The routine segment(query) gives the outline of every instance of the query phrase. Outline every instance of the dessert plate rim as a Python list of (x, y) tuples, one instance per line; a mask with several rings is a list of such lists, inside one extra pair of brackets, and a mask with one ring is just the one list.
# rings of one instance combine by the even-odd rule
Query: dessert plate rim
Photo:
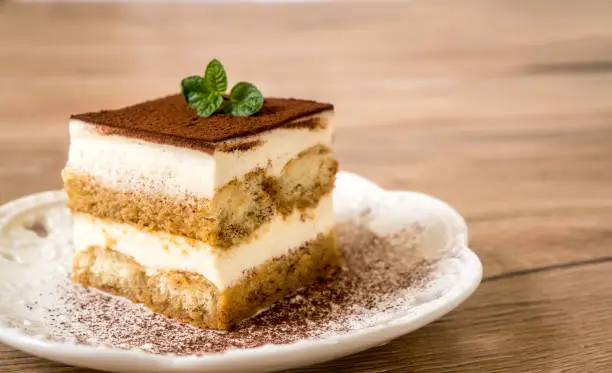
[[(476, 254), (468, 248), (466, 222), (456, 210), (441, 200), (423, 193), (399, 190), (384, 190), (384, 193), (398, 194), (435, 205), (446, 213), (452, 225), (459, 227), (461, 237), (457, 237), (455, 244), (460, 245), (455, 250), (456, 254), (462, 258), (462, 269), (461, 280), (454, 284), (450, 290), (438, 298), (422, 305), (422, 310), (418, 315), (406, 314), (397, 318), (365, 328), (348, 332), (335, 336), (314, 340), (305, 340), (290, 344), (270, 345), (245, 349), (232, 349), (222, 352), (191, 355), (156, 354), (140, 350), (127, 350), (103, 346), (80, 345), (72, 343), (49, 340), (39, 335), (28, 335), (19, 329), (8, 326), (0, 320), (0, 341), (12, 347), (40, 357), (72, 365), (119, 372), (125, 371), (170, 372), (215, 371), (231, 371), (244, 369), (252, 372), (288, 369), (327, 361), (383, 344), (422, 327), (444, 316), (463, 302), (476, 290), (482, 278), (482, 265)], [(0, 207), (0, 234), (2, 229), (2, 218), (37, 200), (39, 204), (58, 202), (66, 198), (62, 190), (54, 190), (30, 195), (8, 202)], [(380, 190), (377, 185), (365, 178), (349, 172), (341, 172), (338, 176), (353, 178)]]

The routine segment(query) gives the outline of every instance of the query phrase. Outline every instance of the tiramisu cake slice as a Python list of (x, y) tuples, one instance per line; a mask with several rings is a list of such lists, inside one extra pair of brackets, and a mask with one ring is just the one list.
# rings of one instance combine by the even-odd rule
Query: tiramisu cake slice
[(179, 94), (116, 110), (71, 116), (69, 158), (63, 176), (73, 218), (75, 255), (72, 278), (76, 282), (140, 302), (155, 311), (202, 328), (225, 329), (303, 287), (332, 275), (340, 268), (341, 262), (336, 247), (331, 195), (338, 164), (331, 154), (331, 105), (305, 100), (268, 98), (255, 116), (239, 116), (218, 112), (209, 117), (198, 117)]

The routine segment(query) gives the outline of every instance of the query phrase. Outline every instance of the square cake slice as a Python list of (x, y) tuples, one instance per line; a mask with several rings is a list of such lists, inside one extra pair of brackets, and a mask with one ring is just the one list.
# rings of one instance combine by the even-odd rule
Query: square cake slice
[(338, 166), (331, 153), (332, 132), (330, 122), (334, 106), (307, 100), (268, 98), (258, 114), (250, 117), (235, 117), (221, 112), (207, 118), (197, 117), (179, 94), (116, 110), (71, 116), (69, 159), (63, 171), (64, 186), (72, 213), (75, 252), (72, 281), (143, 303), (152, 310), (202, 328), (226, 329), (301, 288), (334, 275), (341, 266), (334, 231), (332, 191)]

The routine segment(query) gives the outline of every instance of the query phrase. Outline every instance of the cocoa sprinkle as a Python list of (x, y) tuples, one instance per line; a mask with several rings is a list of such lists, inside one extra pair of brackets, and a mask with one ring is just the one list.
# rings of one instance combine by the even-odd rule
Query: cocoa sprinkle
[(81, 344), (100, 345), (125, 349), (139, 349), (158, 354), (169, 354), (188, 355), (220, 352), (235, 348), (252, 348), (268, 344), (290, 344), (301, 340), (321, 338), (371, 326), (408, 308), (413, 302), (413, 294), (425, 286), (432, 272), (430, 264), (424, 262), (408, 247), (410, 243), (395, 245), (391, 239), (379, 237), (361, 228), (346, 225), (338, 228), (341, 249), (346, 267), (337, 279), (310, 287), (241, 323), (231, 331), (223, 333), (209, 330), (201, 330), (153, 313), (144, 307), (118, 297), (111, 296), (66, 282), (57, 287), (53, 304), (44, 308), (44, 320), (51, 339), (73, 341)]
[(294, 121), (327, 111), (333, 110), (333, 105), (310, 100), (286, 98), (266, 98), (263, 106), (257, 114), (246, 117), (238, 117), (220, 112), (206, 118), (198, 117), (186, 103), (182, 94), (175, 94), (114, 110), (110, 110), (74, 115), (70, 118), (92, 124), (99, 133), (107, 135), (115, 135), (139, 139), (145, 141), (195, 149), (209, 152), (214, 150), (217, 142), (233, 138), (238, 138), (285, 126), (307, 128), (316, 128), (320, 125), (319, 121), (310, 120), (299, 122)]

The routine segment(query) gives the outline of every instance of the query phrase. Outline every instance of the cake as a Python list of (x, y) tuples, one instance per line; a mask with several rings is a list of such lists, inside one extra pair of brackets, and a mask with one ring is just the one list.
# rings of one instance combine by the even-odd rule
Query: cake
[(331, 152), (333, 105), (307, 100), (267, 97), (258, 113), (251, 116), (235, 116), (222, 112), (206, 117), (197, 116), (180, 93), (115, 110), (73, 115), (69, 121), (70, 145), (68, 161), (62, 173), (73, 221), (74, 258), (72, 276), (74, 282), (142, 303), (153, 311), (198, 327), (224, 330), (304, 287), (333, 276), (342, 266), (336, 245), (331, 194), (338, 166)]

